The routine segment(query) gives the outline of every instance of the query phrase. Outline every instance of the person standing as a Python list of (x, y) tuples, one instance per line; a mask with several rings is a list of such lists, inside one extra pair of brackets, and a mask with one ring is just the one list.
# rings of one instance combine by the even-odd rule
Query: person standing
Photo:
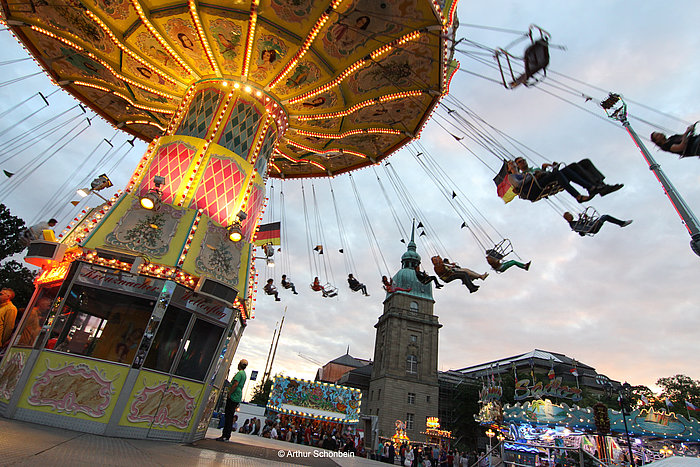
[(17, 313), (17, 309), (12, 302), (15, 296), (15, 292), (11, 289), (5, 288), (0, 291), (0, 348), (4, 348), (8, 345), (13, 332)]
[(231, 383), (229, 396), (227, 398), (225, 408), (225, 420), (222, 435), (215, 440), (222, 441), (228, 441), (230, 437), (234, 421), (235, 413), (242, 399), (242, 393), (246, 378), (245, 369), (249, 362), (245, 359), (241, 359), (238, 365), (238, 370)]

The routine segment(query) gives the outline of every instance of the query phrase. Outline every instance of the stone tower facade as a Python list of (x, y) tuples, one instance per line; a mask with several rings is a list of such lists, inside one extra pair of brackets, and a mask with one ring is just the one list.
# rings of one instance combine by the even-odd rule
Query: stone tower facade
[(421, 258), (416, 251), (413, 234), (406, 251), (401, 257), (402, 267), (393, 277), (393, 286), (410, 290), (387, 293), (382, 314), (375, 326), (376, 334), (374, 357), (366, 414), (377, 417), (377, 436), (390, 437), (394, 434), (397, 419), (406, 423), (406, 433), (410, 440), (424, 440), (426, 417), (437, 417), (439, 392), (437, 371), (438, 367), (438, 332), (441, 325), (433, 312), (434, 302), (431, 283), (423, 284), (416, 277), (415, 268), (420, 265)]

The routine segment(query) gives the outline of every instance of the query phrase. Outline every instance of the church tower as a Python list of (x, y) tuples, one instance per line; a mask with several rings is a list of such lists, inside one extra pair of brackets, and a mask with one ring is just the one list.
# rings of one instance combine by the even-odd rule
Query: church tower
[(376, 335), (373, 366), (369, 389), (367, 415), (377, 416), (377, 435), (383, 437), (391, 437), (395, 432), (396, 420), (406, 422), (406, 433), (410, 440), (422, 440), (427, 417), (437, 417), (439, 392), (437, 371), (438, 367), (438, 331), (441, 326), (433, 312), (434, 302), (431, 283), (423, 284), (417, 279), (415, 269), (420, 266), (421, 257), (417, 252), (413, 231), (411, 239), (401, 259), (402, 268), (393, 276), (393, 286), (408, 290), (386, 293), (383, 311), (376, 325)]

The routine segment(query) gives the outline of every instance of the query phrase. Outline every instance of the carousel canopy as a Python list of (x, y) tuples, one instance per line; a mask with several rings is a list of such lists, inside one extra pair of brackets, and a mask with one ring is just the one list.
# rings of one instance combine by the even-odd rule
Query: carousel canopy
[[(275, 151), (270, 175), (280, 177), (324, 176), (356, 169), (381, 160), (417, 136), (437, 102), (445, 92), (454, 69), (450, 49), (456, 0), (210, 0), (206, 2), (175, 0), (0, 0), (4, 18), (10, 28), (55, 82), (120, 129), (149, 141), (163, 134), (189, 86), (204, 79), (229, 80), (234, 85), (267, 95), (287, 112), (289, 127)], [(201, 102), (205, 105), (215, 110), (216, 102)]]

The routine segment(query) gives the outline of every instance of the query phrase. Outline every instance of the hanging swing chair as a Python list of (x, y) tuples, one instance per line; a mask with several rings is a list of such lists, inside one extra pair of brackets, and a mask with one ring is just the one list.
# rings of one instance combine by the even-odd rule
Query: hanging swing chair
[(505, 238), (494, 245), (494, 247), (485, 251), (487, 261), (492, 268), (498, 273), (502, 272), (499, 267), (503, 259), (514, 251), (510, 239)]
[[(504, 48), (496, 49), (494, 56), (498, 65), (504, 87), (508, 89), (513, 89), (521, 84), (526, 86), (530, 86), (542, 80), (546, 74), (546, 68), (550, 62), (549, 49), (549, 44), (550, 34), (539, 27), (535, 25), (531, 25), (526, 36), (530, 39), (530, 44), (525, 51), (522, 59), (511, 54)], [(524, 72), (520, 76), (516, 77), (512, 67), (511, 58), (517, 60), (523, 60), (524, 64)], [(533, 36), (533, 31), (539, 32), (539, 38), (535, 39)], [(536, 76), (539, 72), (543, 73), (541, 77)], [(504, 66), (507, 66), (507, 71), (504, 72)], [(505, 59), (503, 64), (500, 57)], [(507, 73), (511, 78), (506, 78)]]
[(578, 219), (572, 226), (573, 231), (582, 235), (594, 236), (597, 231), (594, 231), (597, 224), (600, 218), (599, 214), (592, 206), (588, 206), (581, 214), (580, 212)]

